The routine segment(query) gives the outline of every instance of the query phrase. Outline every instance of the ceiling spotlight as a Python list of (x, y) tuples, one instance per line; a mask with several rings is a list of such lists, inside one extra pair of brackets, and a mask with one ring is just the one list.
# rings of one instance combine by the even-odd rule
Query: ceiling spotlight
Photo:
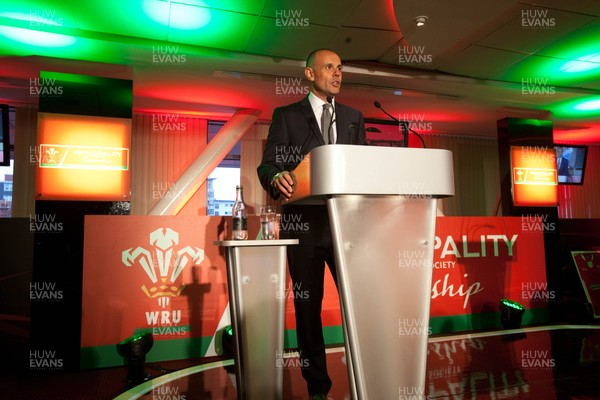
[(428, 17), (426, 16), (418, 16), (413, 19), (413, 20), (417, 26), (418, 27), (424, 26), (428, 19)]

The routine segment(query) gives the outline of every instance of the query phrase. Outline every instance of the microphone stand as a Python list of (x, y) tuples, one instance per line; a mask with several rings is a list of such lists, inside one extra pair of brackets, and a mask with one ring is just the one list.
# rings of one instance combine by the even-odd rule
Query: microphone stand
[(415, 131), (410, 128), (407, 121), (401, 121), (396, 118), (383, 109), (381, 105), (378, 101), (374, 101), (373, 105), (383, 112), (389, 117), (393, 120), (398, 123), (401, 128), (403, 135), (403, 147), (408, 148), (408, 138), (409, 132), (414, 133), (420, 140), (423, 146), (423, 149), (427, 147), (421, 135)]

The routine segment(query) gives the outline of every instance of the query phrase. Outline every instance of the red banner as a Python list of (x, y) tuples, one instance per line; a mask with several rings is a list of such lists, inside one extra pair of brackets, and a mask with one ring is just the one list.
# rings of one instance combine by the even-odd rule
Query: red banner
[[(177, 343), (182, 347), (192, 347), (177, 339), (189, 339), (210, 342), (222, 322), (229, 321), (226, 265), (225, 254), (212, 242), (228, 238), (226, 217), (174, 216), (86, 216), (85, 227), (83, 287), (82, 348), (114, 352), (114, 345), (139, 330), (151, 329), (156, 343)], [(544, 310), (555, 295), (547, 287), (542, 231), (555, 228), (535, 215), (520, 217), (441, 217), (437, 219), (430, 318), (443, 321), (433, 325), (435, 332), (480, 329), (481, 325), (473, 323), (477, 316), (498, 313), (500, 299), (507, 298), (520, 303), (528, 310)], [(331, 340), (338, 340), (341, 335), (341, 320), (337, 290), (328, 272), (323, 303), (323, 320), (326, 330), (333, 328), (337, 333)], [(292, 285), (288, 278), (285, 322), (287, 330), (295, 329)], [(249, 219), (250, 232), (258, 232), (257, 216)], [(205, 356), (207, 344), (193, 356)], [(165, 359), (176, 359), (172, 351)], [(468, 322), (453, 323), (457, 318)], [(99, 361), (101, 367), (110, 361)]]
[(549, 301), (554, 300), (554, 294), (549, 292), (546, 278), (543, 237), (544, 222), (538, 217), (533, 215), (520, 217), (446, 217), (437, 219), (432, 291), (431, 316), (441, 316), (498, 311), (499, 303), (502, 298), (507, 298), (520, 303), (527, 309), (545, 307)]
[(222, 218), (199, 217), (139, 216), (86, 216), (85, 227), (82, 333), (81, 347), (113, 345), (131, 336), (136, 330), (151, 329), (155, 340), (162, 340), (209, 336), (213, 335), (228, 302), (227, 281), (224, 256), (212, 242), (218, 238)]

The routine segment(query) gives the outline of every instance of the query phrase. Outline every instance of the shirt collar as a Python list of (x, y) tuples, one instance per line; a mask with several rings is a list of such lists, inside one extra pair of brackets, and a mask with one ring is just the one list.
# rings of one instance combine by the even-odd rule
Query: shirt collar
[[(308, 98), (310, 103), (313, 110), (318, 110), (316, 109), (322, 110), (323, 104), (327, 103), (326, 102), (317, 97), (311, 90), (308, 95)], [(335, 108), (335, 98), (333, 98), (332, 103)]]

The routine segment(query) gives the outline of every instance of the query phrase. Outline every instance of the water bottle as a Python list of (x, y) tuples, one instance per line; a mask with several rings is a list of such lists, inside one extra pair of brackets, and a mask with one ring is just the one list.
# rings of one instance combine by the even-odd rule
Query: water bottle
[(243, 188), (241, 184), (236, 187), (236, 198), (232, 209), (233, 225), (233, 240), (245, 240), (248, 238), (247, 221), (247, 213), (246, 206), (243, 199)]

